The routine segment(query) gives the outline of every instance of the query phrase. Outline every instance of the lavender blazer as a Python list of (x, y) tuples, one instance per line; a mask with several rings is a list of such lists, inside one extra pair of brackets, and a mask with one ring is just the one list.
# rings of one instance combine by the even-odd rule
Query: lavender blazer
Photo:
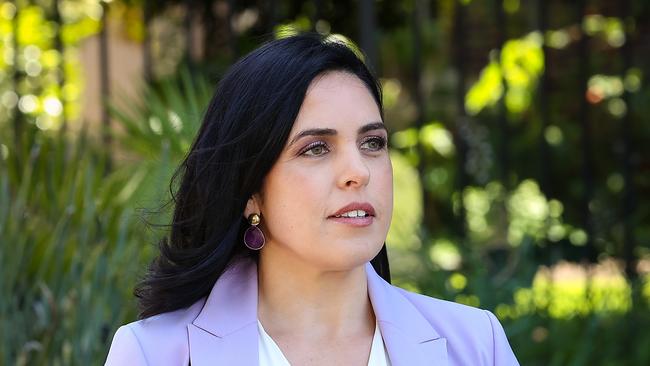
[[(242, 260), (226, 271), (215, 284), (208, 297), (200, 300), (187, 308), (154, 316), (122, 326), (116, 332), (105, 365), (188, 365), (190, 361), (192, 366), (217, 365), (235, 365), (250, 366), (258, 364), (257, 291), (257, 266), (252, 260)], [(507, 366), (518, 365), (501, 325), (492, 313), (482, 310), (413, 293), (391, 285), (379, 276), (368, 262), (366, 268), (369, 295), (392, 365), (397, 366), (436, 365), (442, 366), (469, 365), (492, 365)]]

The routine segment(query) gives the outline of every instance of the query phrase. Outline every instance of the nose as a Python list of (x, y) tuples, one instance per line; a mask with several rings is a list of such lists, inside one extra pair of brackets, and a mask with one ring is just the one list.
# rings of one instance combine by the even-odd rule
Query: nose
[(370, 177), (370, 170), (367, 163), (361, 153), (356, 149), (357, 150), (350, 153), (342, 154), (339, 158), (339, 172), (340, 172), (337, 185), (342, 189), (363, 187), (368, 184)]

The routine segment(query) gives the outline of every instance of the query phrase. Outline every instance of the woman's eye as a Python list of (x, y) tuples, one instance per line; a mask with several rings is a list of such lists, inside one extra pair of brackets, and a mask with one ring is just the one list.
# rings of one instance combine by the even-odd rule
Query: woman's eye
[(383, 149), (386, 145), (386, 140), (382, 137), (373, 137), (366, 140), (362, 143), (362, 146), (366, 145), (369, 150), (374, 151), (378, 151)]
[(311, 144), (303, 150), (303, 151), (302, 155), (313, 156), (319, 156), (329, 151), (326, 146), (326, 145), (320, 142), (316, 142), (318, 143)]

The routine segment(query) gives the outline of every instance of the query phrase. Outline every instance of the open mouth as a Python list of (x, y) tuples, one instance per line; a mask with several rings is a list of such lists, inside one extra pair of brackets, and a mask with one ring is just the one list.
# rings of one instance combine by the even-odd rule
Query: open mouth
[(367, 226), (371, 224), (374, 220), (374, 216), (368, 214), (364, 212), (359, 213), (357, 212), (347, 212), (340, 215), (331, 216), (328, 218), (338, 223), (359, 227)]
[(352, 210), (339, 215), (335, 215), (330, 217), (341, 218), (362, 218), (374, 216), (372, 215), (363, 210)]

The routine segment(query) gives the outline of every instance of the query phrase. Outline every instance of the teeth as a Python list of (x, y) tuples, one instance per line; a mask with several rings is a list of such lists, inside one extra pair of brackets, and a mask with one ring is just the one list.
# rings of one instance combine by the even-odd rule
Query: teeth
[(347, 217), (351, 218), (362, 217), (368, 216), (366, 212), (363, 210), (353, 210), (340, 215), (335, 216), (338, 217)]

